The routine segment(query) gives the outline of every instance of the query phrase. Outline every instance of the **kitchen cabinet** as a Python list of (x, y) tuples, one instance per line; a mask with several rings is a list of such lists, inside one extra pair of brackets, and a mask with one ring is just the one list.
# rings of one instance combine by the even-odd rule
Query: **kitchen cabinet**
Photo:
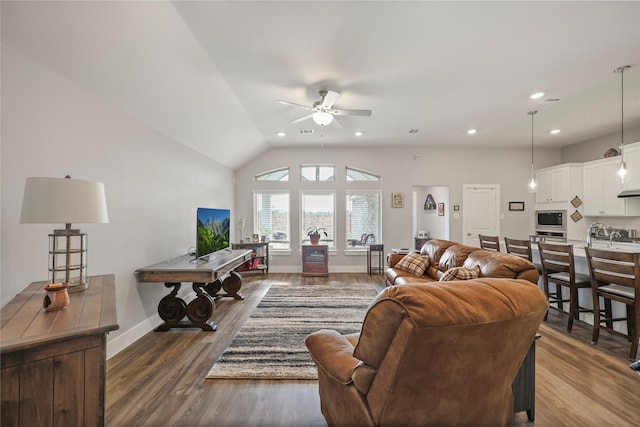
[(640, 142), (632, 144), (625, 144), (624, 149), (624, 154), (628, 172), (628, 181), (623, 186), (623, 190), (627, 191), (640, 189)]
[(584, 180), (584, 216), (597, 217), (627, 216), (636, 215), (640, 215), (640, 201), (636, 199), (626, 199), (616, 197), (622, 189), (621, 184), (616, 181), (616, 173), (620, 164), (620, 157), (615, 158), (608, 158), (585, 163), (583, 168)]
[(536, 204), (565, 202), (569, 201), (581, 193), (582, 187), (582, 169), (581, 165), (571, 164), (564, 164), (558, 166), (542, 169), (536, 171), (536, 179), (538, 185), (536, 191)]

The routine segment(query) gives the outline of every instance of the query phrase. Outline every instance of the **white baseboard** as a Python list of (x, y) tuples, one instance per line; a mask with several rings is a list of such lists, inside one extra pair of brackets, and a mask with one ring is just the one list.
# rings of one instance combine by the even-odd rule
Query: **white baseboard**
[[(107, 360), (114, 356), (160, 325), (164, 322), (157, 313), (156, 313), (138, 324), (132, 328), (124, 332), (111, 340), (109, 340), (107, 334), (107, 341), (106, 358)], [(185, 301), (189, 301), (195, 297), (195, 292), (192, 291), (185, 296), (181, 296)]]
[(107, 345), (106, 358), (107, 360), (114, 356), (161, 324), (163, 322), (157, 313), (142, 322), (111, 340), (107, 340)]

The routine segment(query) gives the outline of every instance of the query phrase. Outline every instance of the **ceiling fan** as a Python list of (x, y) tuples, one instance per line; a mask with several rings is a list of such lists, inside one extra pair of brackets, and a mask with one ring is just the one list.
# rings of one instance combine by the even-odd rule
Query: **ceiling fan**
[(281, 100), (276, 101), (282, 104), (302, 108), (313, 112), (299, 118), (289, 121), (293, 124), (312, 118), (317, 125), (325, 126), (333, 122), (336, 126), (341, 127), (340, 123), (333, 116), (342, 115), (367, 116), (371, 116), (372, 110), (357, 109), (339, 109), (333, 108), (334, 103), (341, 94), (337, 92), (324, 90), (319, 90), (321, 100), (314, 102), (312, 106), (308, 106)]

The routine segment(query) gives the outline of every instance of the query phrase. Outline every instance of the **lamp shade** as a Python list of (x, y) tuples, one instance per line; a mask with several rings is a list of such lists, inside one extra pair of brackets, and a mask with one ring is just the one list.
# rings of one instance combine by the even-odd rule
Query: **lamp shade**
[(67, 178), (29, 177), (26, 181), (20, 220), (21, 223), (59, 224), (82, 223), (108, 223), (108, 217), (104, 187), (104, 183)]

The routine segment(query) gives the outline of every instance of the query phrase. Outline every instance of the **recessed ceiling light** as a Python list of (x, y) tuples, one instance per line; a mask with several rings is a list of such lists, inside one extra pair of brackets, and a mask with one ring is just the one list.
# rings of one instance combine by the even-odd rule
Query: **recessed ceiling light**
[(532, 99), (537, 99), (541, 98), (545, 95), (544, 92), (535, 92), (537, 93), (533, 93), (530, 97)]
[(282, 137), (286, 135), (286, 133), (282, 131), (278, 131), (280, 132), (277, 132), (277, 136)]
[(363, 132), (361, 131), (357, 131), (353, 134), (356, 136), (362, 136), (363, 134)]
[(470, 129), (466, 132), (470, 135), (474, 135), (477, 131), (476, 129)]
[(554, 129), (550, 131), (550, 134), (556, 134), (560, 133), (560, 129)]

